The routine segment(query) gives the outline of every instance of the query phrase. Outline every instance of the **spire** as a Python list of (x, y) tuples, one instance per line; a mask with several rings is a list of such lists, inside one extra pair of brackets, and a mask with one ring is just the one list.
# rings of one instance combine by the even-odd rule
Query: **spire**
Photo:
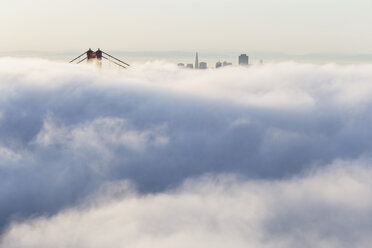
[(199, 67), (198, 56), (198, 52), (196, 52), (196, 56), (195, 65), (195, 69), (198, 69)]

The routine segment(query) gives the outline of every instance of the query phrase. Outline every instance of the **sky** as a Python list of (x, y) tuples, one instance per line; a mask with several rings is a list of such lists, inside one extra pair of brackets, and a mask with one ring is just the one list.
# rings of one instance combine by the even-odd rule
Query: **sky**
[(48, 51), (59, 52), (84, 50), (88, 47), (119, 51), (167, 51), (171, 50), (182, 51), (187, 50), (242, 51), (251, 52), (255, 51), (280, 52), (291, 54), (324, 53), (353, 54), (363, 54), (372, 53), (372, 31), (369, 26), (372, 21), (369, 11), (372, 7), (372, 2), (368, 0), (349, 1), (345, 0), (237, 0), (225, 1), (221, 0), (185, 1), (163, 0), (156, 1), (148, 0), (129, 1), (109, 0), (104, 1), (92, 0), (33, 0), (3, 0), (0, 11), (0, 29), (2, 33), (0, 52), (23, 51)]

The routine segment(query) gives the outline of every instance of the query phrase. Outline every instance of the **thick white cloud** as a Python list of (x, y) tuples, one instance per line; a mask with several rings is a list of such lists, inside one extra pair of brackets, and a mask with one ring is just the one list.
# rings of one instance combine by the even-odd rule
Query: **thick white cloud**
[(370, 232), (372, 216), (372, 170), (363, 166), (364, 161), (339, 161), (330, 166), (305, 177), (295, 177), (287, 180), (271, 181), (244, 181), (228, 175), (215, 177), (207, 176), (186, 181), (181, 187), (170, 191), (154, 194), (138, 195), (128, 188), (127, 184), (117, 186), (117, 191), (122, 188), (121, 194), (98, 194), (80, 206), (66, 210), (52, 217), (40, 217), (13, 224), (5, 234), (0, 247), (9, 248), (27, 247), (31, 248), (66, 247), (80, 248), (89, 247), (196, 247), (324, 247), (368, 247), (371, 241)]
[(103, 150), (109, 146), (122, 146), (130, 148), (134, 150), (144, 150), (147, 145), (163, 145), (167, 144), (167, 137), (162, 134), (165, 127), (157, 127), (152, 130), (147, 130), (140, 132), (134, 129), (132, 130), (126, 126), (125, 119), (115, 118), (102, 118), (93, 120), (87, 123), (81, 123), (76, 126), (68, 127), (62, 126), (60, 127), (49, 118), (47, 118), (44, 122), (41, 130), (36, 137), (35, 143), (43, 146), (47, 146), (60, 144), (77, 150), (82, 147), (87, 147), (91, 146), (99, 150)]
[[(100, 247), (104, 244), (118, 246), (131, 241), (131, 247), (142, 247), (154, 242), (158, 245), (219, 246), (228, 245), (225, 240), (232, 240), (236, 246), (281, 247), (305, 245), (323, 247), (364, 247), (367, 237), (362, 230), (372, 230), (367, 223), (370, 219), (370, 175), (371, 147), (372, 65), (313, 65), (290, 63), (268, 64), (246, 68), (231, 67), (218, 70), (182, 70), (171, 64), (155, 62), (134, 66), (128, 70), (110, 71), (87, 66), (77, 66), (38, 60), (0, 59), (0, 229), (5, 232), (2, 246), (11, 247), (44, 246)], [(118, 196), (112, 199), (106, 194), (105, 202), (94, 193), (103, 187)], [(60, 240), (61, 232), (83, 232), (73, 239)], [(135, 186), (137, 192), (114, 186), (123, 181)], [(86, 208), (87, 197), (99, 206)], [(44, 226), (50, 238), (41, 241)], [(81, 230), (74, 229), (73, 223), (82, 222)], [(38, 218), (27, 221), (31, 216), (52, 216)], [(327, 168), (333, 161), (337, 164)]]

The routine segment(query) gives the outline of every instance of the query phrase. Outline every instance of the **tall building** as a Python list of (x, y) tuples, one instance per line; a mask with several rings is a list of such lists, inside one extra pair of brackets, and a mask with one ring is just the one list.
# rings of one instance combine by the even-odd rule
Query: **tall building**
[(198, 52), (196, 52), (195, 66), (195, 69), (198, 69), (199, 67), (198, 56)]
[(239, 65), (248, 65), (248, 63), (249, 57), (245, 54), (241, 54), (239, 57)]

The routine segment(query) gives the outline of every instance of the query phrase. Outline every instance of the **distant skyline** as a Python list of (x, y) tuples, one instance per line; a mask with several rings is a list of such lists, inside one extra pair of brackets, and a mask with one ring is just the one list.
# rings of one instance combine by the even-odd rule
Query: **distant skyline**
[[(245, 53), (250, 57), (249, 59), (251, 64), (261, 63), (261, 59), (265, 63), (287, 61), (292, 61), (308, 63), (318, 63), (322, 64), (327, 63), (348, 64), (363, 63), (372, 63), (372, 53), (359, 54), (325, 53), (292, 54), (286, 53), (267, 52), (251, 51), (247, 50), (235, 51), (222, 50), (218, 51), (199, 50), (199, 58), (210, 65), (214, 65), (218, 61), (222, 62), (224, 61), (231, 62), (235, 66), (238, 62), (238, 57), (241, 53)], [(140, 51), (108, 50), (104, 47), (100, 48), (111, 53), (119, 58), (131, 63), (142, 63), (150, 61), (161, 60), (176, 64), (181, 63), (188, 63), (195, 64), (195, 51), (190, 50), (158, 51)], [(13, 57), (24, 58), (26, 57), (41, 58), (55, 61), (68, 62), (89, 48), (84, 47), (79, 49), (68, 51), (18, 51), (0, 52), (0, 57)]]
[(291, 54), (324, 53), (353, 54), (365, 54), (372, 53), (372, 31), (369, 26), (372, 21), (372, 16), (369, 12), (372, 8), (372, 2), (367, 0), (348, 1), (344, 0), (281, 0), (234, 0), (226, 2), (221, 0), (189, 1), (160, 0), (156, 1), (145, 0), (131, 1), (107, 0), (103, 2), (95, 0), (63, 0), (32, 0), (3, 0), (0, 12), (0, 28), (2, 32), (2, 39), (0, 45), (0, 52), (23, 51), (50, 51), (59, 52), (79, 50), (89, 47), (123, 51), (144, 51), (189, 50), (195, 51), (212, 50), (234, 50), (243, 52), (256, 51), (272, 51)]

